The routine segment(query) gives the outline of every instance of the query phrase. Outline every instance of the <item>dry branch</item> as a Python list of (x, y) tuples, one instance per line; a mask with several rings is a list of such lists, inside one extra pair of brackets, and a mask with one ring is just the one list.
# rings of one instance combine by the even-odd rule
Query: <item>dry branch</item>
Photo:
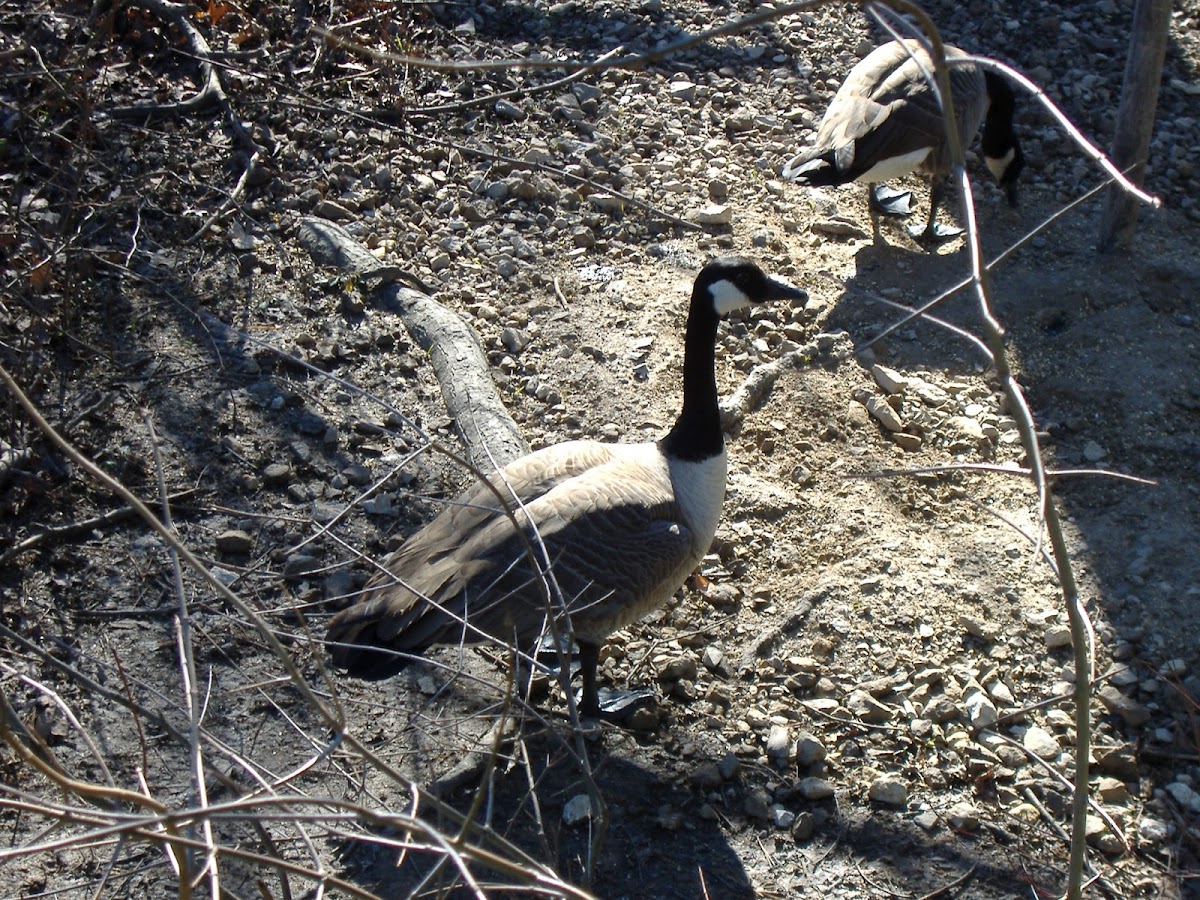
[(209, 216), (187, 243), (192, 243), (204, 235), (214, 222), (234, 207), (245, 190), (265, 149), (255, 142), (242, 122), (235, 113), (223, 86), (218, 69), (212, 61), (212, 51), (206, 38), (191, 22), (192, 11), (189, 7), (164, 0), (136, 0), (133, 4), (148, 10), (182, 32), (191, 55), (197, 60), (200, 70), (202, 86), (193, 96), (181, 102), (168, 104), (138, 104), (108, 109), (105, 113), (111, 118), (134, 119), (166, 114), (187, 114), (215, 107), (221, 111), (246, 159), (242, 173), (233, 190), (219, 208)]
[[(1142, 182), (1152, 134), (1170, 26), (1172, 5), (1171, 0), (1139, 0), (1136, 4), (1116, 129), (1111, 155), (1116, 166), (1133, 166), (1132, 176), (1135, 181)], [(1138, 210), (1135, 198), (1126, 191), (1114, 188), (1107, 196), (1102, 220), (1099, 247), (1101, 251), (1129, 244), (1133, 238)]]
[(803, 346), (790, 351), (771, 361), (755, 367), (741, 384), (720, 405), (721, 424), (727, 431), (738, 423), (751, 411), (758, 406), (779, 378), (786, 372), (806, 366), (830, 364), (853, 356), (853, 348), (845, 331), (832, 334), (820, 334)]
[(356, 278), (382, 280), (374, 295), (382, 308), (396, 311), (417, 344), (428, 352), (448, 411), (460, 433), (472, 465), (487, 472), (527, 453), (530, 448), (507, 412), (493, 382), (478, 334), (457, 314), (438, 303), (423, 292), (395, 283), (400, 276), (396, 266), (384, 266), (342, 227), (320, 219), (305, 218), (299, 230), (299, 242), (318, 262), (336, 266)]
[(137, 0), (132, 5), (142, 7), (178, 29), (184, 36), (188, 50), (197, 61), (200, 69), (201, 87), (194, 95), (183, 101), (167, 104), (138, 104), (106, 110), (108, 116), (116, 118), (143, 118), (160, 114), (178, 114), (204, 110), (216, 106), (228, 106), (228, 100), (221, 83), (217, 68), (212, 64), (212, 52), (207, 40), (190, 20), (191, 10), (186, 6), (162, 0)]

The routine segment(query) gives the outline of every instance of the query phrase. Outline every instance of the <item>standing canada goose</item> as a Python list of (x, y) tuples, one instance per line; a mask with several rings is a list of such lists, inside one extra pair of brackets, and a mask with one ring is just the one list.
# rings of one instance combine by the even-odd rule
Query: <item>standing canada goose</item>
[[(581, 440), (550, 446), (517, 459), (489, 477), (492, 488), (478, 482), (402, 546), (366, 586), (362, 600), (332, 617), (325, 636), (335, 664), (362, 678), (384, 678), (396, 673), (415, 655), (437, 644), (473, 644), (491, 640), (528, 652), (546, 629), (547, 600), (543, 580), (531, 565), (528, 547), (533, 546), (538, 568), (551, 570), (567, 610), (583, 673), (582, 713), (601, 716), (597, 684), (598, 649), (610, 633), (633, 622), (669, 600), (708, 551), (716, 530), (726, 484), (726, 452), (720, 423), (713, 348), (720, 317), (758, 302), (803, 297), (802, 291), (769, 277), (750, 260), (728, 256), (707, 263), (694, 282), (686, 328), (682, 409), (671, 431), (658, 442), (615, 444)], [(496, 495), (503, 496), (524, 533), (519, 535)], [(559, 604), (552, 602), (559, 628), (568, 629)]]
[[(875, 183), (920, 170), (931, 176), (929, 220), (919, 239), (927, 241), (954, 236), (962, 231), (936, 225), (936, 214), (951, 164), (942, 113), (935, 93), (922, 70), (933, 73), (932, 60), (917, 40), (892, 41), (872, 51), (852, 69), (830, 104), (819, 127), (813, 146), (792, 158), (783, 168), (782, 177), (812, 186), (834, 186), (856, 181), (868, 184), (872, 213), (909, 214), (910, 192), (876, 192)], [(972, 64), (959, 64), (949, 68), (955, 116), (960, 137), (968, 145), (983, 123), (982, 148), (987, 166), (1007, 193), (1009, 205), (1017, 205), (1016, 185), (1024, 161), (1013, 128), (1015, 97), (1006, 79)], [(946, 45), (946, 58), (966, 56), (962, 50)]]

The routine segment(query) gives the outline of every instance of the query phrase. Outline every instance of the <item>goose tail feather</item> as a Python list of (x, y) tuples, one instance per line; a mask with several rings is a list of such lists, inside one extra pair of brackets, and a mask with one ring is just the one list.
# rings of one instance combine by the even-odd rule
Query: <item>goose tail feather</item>
[(845, 183), (846, 179), (839, 171), (832, 158), (832, 154), (813, 157), (803, 154), (794, 157), (786, 163), (781, 172), (783, 178), (812, 187), (836, 186)]

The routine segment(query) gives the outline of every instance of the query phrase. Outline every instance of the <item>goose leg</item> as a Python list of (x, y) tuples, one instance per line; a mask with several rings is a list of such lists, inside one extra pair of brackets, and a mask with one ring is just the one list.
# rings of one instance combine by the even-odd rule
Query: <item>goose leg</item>
[(931, 244), (950, 239), (962, 234), (964, 229), (958, 227), (941, 225), (936, 221), (937, 211), (945, 193), (946, 181), (945, 177), (935, 176), (931, 179), (930, 188), (930, 208), (928, 220), (923, 232), (913, 228), (909, 228), (910, 235), (920, 242)]
[(894, 189), (884, 185), (868, 184), (869, 205), (872, 210), (879, 213), (896, 216), (906, 216), (912, 213), (912, 191)]
[(599, 703), (597, 674), (599, 654), (599, 645), (578, 641), (579, 655), (583, 681), (582, 698), (580, 705), (580, 712), (583, 716), (596, 718), (602, 715)]
[(597, 675), (599, 655), (599, 645), (577, 639), (580, 665), (583, 681), (582, 694), (579, 704), (580, 714), (585, 717), (619, 722), (628, 718), (637, 710), (653, 699), (654, 695), (652, 690), (646, 689), (627, 691), (605, 691), (604, 703), (601, 703)]

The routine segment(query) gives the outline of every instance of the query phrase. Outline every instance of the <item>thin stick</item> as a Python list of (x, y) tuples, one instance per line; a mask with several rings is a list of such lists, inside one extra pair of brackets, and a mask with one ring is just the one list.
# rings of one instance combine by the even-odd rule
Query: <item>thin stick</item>
[[(195, 805), (202, 811), (208, 806), (205, 766), (199, 733), (202, 715), (190, 616), (179, 557), (174, 548), (168, 544), (167, 550), (172, 570), (172, 580), (178, 606), (175, 624), (178, 656), (185, 708), (188, 715), (189, 731), (188, 751), (191, 764)], [(206, 849), (203, 866), (196, 872), (190, 853), (185, 857), (188, 861), (188, 871), (180, 874), (182, 893), (189, 894), (207, 874), (212, 897), (220, 897), (220, 881), (215, 842), (210, 819), (202, 817), (200, 833)], [(149, 435), (159, 492), (164, 527), (174, 532), (167, 492), (161, 449), (153, 423), (148, 413), (143, 413), (143, 421)]]

